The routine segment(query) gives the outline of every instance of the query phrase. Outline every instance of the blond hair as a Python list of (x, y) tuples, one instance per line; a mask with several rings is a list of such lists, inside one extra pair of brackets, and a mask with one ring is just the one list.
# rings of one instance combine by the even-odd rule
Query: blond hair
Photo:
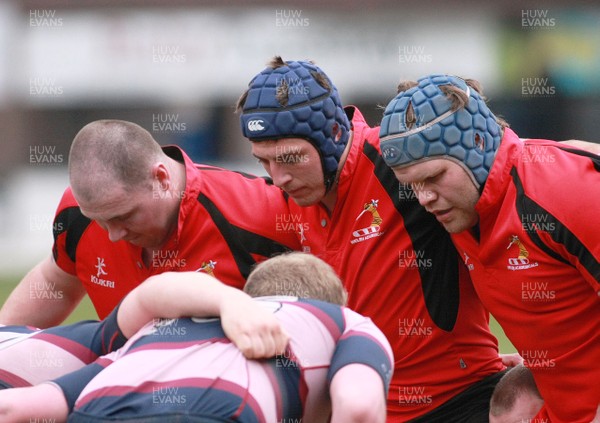
[(276, 256), (258, 264), (249, 275), (244, 291), (253, 297), (279, 295), (289, 295), (304, 298), (316, 299), (340, 305), (345, 305), (347, 300), (347, 293), (341, 281), (331, 266), (315, 256), (305, 253), (293, 252)]

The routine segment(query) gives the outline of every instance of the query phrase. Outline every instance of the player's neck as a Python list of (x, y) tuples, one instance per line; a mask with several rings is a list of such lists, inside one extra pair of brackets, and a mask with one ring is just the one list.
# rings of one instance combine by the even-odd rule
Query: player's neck
[(326, 208), (330, 216), (335, 206), (337, 199), (337, 193), (339, 182), (339, 178), (348, 155), (351, 148), (352, 143), (353, 139), (353, 131), (350, 131), (349, 138), (343, 153), (340, 159), (336, 176), (331, 188), (325, 195), (321, 201), (322, 205)]
[(332, 212), (334, 207), (337, 200), (337, 189), (338, 185), (336, 180), (331, 188), (323, 198), (322, 197), (321, 203), (326, 209), (329, 214), (330, 216)]

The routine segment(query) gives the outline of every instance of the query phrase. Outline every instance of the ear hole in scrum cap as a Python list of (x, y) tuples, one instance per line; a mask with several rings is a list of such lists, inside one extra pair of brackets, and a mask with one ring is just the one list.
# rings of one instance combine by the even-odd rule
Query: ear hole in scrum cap
[(406, 130), (410, 130), (417, 124), (416, 117), (414, 112), (414, 108), (411, 101), (409, 101), (408, 106), (406, 112), (404, 116), (404, 123)]
[(482, 151), (486, 150), (485, 149), (485, 144), (484, 137), (478, 132), (476, 132), (474, 138), (474, 143), (475, 147)]

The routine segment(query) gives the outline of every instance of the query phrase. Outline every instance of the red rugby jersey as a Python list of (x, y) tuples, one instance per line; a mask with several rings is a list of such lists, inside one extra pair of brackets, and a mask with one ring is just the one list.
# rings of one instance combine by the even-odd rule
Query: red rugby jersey
[(179, 211), (177, 231), (160, 251), (160, 255), (146, 267), (142, 260), (142, 248), (123, 241), (111, 242), (106, 231), (95, 222), (83, 216), (69, 188), (65, 191), (55, 216), (53, 256), (58, 266), (66, 272), (77, 276), (83, 284), (100, 318), (104, 318), (126, 294), (149, 276), (167, 271), (205, 271), (215, 276), (225, 284), (242, 288), (253, 265), (277, 253), (298, 248), (298, 240), (294, 234), (277, 227), (275, 217), (288, 215), (288, 209), (280, 189), (268, 183), (265, 179), (216, 167), (196, 164), (178, 147), (164, 147), (165, 153), (186, 165), (186, 185)]
[(545, 408), (540, 415), (541, 422), (546, 411), (552, 422), (590, 422), (593, 418), (600, 400), (600, 227), (597, 223), (600, 206), (600, 160), (597, 156), (545, 140), (521, 141), (513, 131), (507, 129), (476, 209), (480, 218), (480, 238), (478, 242), (468, 231), (452, 236), (462, 256), (467, 257), (474, 285), (485, 306), (497, 319), (533, 374), (545, 402)]
[(388, 399), (388, 422), (400, 422), (421, 416), (439, 406), (483, 378), (503, 369), (498, 353), (496, 340), (489, 330), (488, 315), (476, 296), (465, 267), (460, 260), (449, 235), (433, 216), (426, 212), (410, 189), (400, 184), (382, 158), (379, 145), (379, 128), (369, 128), (359, 110), (350, 106), (346, 110), (352, 119), (353, 131), (352, 145), (339, 179), (337, 202), (331, 216), (323, 206), (300, 207), (290, 200), (291, 218), (296, 224), (304, 250), (316, 254), (335, 268), (349, 292), (349, 307), (371, 318), (387, 337), (394, 351), (395, 368)]

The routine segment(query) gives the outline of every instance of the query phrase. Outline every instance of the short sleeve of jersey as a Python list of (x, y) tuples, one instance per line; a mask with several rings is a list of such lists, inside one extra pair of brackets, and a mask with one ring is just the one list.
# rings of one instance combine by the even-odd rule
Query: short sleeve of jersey
[(328, 380), (330, 383), (336, 372), (345, 366), (351, 364), (363, 364), (369, 366), (379, 374), (383, 381), (386, 392), (388, 392), (393, 371), (393, 365), (394, 361), (391, 346), (383, 334), (371, 320), (348, 309), (344, 309), (344, 317), (346, 321), (346, 327), (336, 346), (328, 374)]
[(99, 373), (105, 368), (113, 362), (111, 357), (118, 352), (114, 352), (106, 356), (101, 357), (94, 362), (76, 371), (67, 374), (54, 380), (51, 382), (59, 387), (62, 391), (68, 404), (69, 412), (73, 410), (76, 401), (80, 394), (88, 383)]
[[(154, 323), (150, 322), (143, 327), (135, 334), (121, 347), (103, 356), (96, 359), (96, 361), (76, 371), (63, 376), (52, 381), (56, 385), (62, 390), (68, 404), (69, 412), (72, 411), (77, 400), (87, 384), (98, 374), (107, 367), (124, 355), (130, 347), (154, 328)], [(105, 320), (115, 317), (115, 325), (116, 323), (116, 315), (117, 309)], [(113, 346), (117, 345), (113, 342)]]
[(117, 318), (118, 306), (103, 321), (86, 321), (80, 322), (70, 325), (54, 327), (44, 330), (44, 337), (55, 337), (62, 340), (70, 345), (73, 352), (81, 351), (80, 359), (86, 363), (90, 363), (98, 357), (109, 353), (123, 346), (127, 340), (122, 333), (117, 323)]
[(0, 390), (23, 386), (29, 386), (28, 381), (22, 379), (17, 375), (15, 375), (14, 364), (7, 358), (6, 353), (8, 351), (15, 345), (23, 345), (23, 341), (40, 331), (39, 329), (26, 326), (6, 326), (0, 324)]
[(52, 251), (54, 260), (59, 267), (66, 272), (73, 275), (76, 275), (75, 265), (76, 251), (79, 241), (85, 230), (92, 221), (84, 216), (81, 212), (74, 198), (70, 188), (67, 188), (64, 193), (56, 212), (53, 224), (53, 231), (54, 243)]

